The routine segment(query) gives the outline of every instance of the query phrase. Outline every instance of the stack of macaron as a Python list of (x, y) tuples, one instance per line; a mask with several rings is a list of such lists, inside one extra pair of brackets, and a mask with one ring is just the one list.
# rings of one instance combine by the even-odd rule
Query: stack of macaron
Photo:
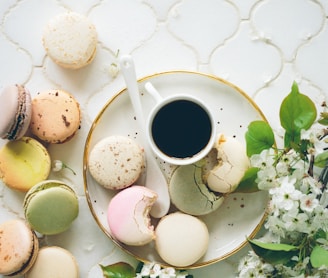
[(176, 267), (187, 267), (198, 261), (206, 252), (209, 244), (209, 231), (206, 225), (198, 216), (206, 215), (215, 211), (221, 206), (224, 201), (226, 194), (232, 193), (238, 185), (249, 165), (249, 161), (244, 146), (235, 138), (219, 134), (210, 156), (194, 164), (177, 167), (169, 180), (169, 191), (172, 204), (170, 213), (162, 218), (154, 224), (149, 212), (157, 199), (157, 194), (144, 186), (139, 185), (138, 180), (144, 167), (143, 149), (138, 144), (128, 137), (116, 135), (105, 138), (96, 143), (89, 153), (88, 168), (91, 175), (99, 185), (111, 190), (117, 191), (110, 201), (107, 210), (107, 221), (112, 238), (126, 245), (141, 246), (154, 242), (158, 254), (165, 262)]
[(24, 277), (35, 278), (53, 277), (62, 278), (79, 278), (79, 270), (78, 265), (73, 255), (68, 250), (55, 246), (44, 246), (40, 248), (38, 239), (34, 231), (26, 221), (19, 219), (11, 219), (0, 224), (0, 275), (13, 276), (24, 275)]

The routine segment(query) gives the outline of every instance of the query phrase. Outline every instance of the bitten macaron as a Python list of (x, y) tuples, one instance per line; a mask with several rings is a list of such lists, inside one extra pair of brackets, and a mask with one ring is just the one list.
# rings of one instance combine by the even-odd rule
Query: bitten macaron
[(34, 230), (42, 234), (49, 235), (58, 234), (67, 230), (78, 215), (79, 209), (78, 199), (74, 190), (68, 185), (63, 182), (56, 180), (46, 180), (35, 185), (27, 192), (23, 204), (25, 218)]
[(0, 96), (0, 109), (1, 113), (0, 122), (0, 136), (2, 139), (15, 140), (19, 139), (24, 136), (28, 129), (31, 117), (32, 112), (31, 107), (31, 97), (30, 93), (24, 86), (16, 84), (7, 86), (1, 91)]
[(26, 192), (37, 183), (47, 179), (51, 169), (51, 161), (50, 156), (46, 148), (38, 141), (29, 137), (22, 137), (21, 139), (13, 141), (8, 141), (0, 150), (0, 177), (2, 180), (8, 187), (19, 191)]
[(169, 187), (169, 192), (171, 199), (172, 203), (181, 211), (188, 214), (195, 215), (205, 215), (210, 213), (218, 209), (222, 204), (224, 200), (224, 196), (221, 194), (213, 192), (208, 188), (204, 182), (202, 177), (203, 175), (201, 163), (193, 164), (180, 166), (174, 171), (170, 180)]
[(96, 28), (86, 16), (73, 12), (66, 13), (60, 14), (50, 20), (44, 29), (43, 36), (43, 44), (47, 53), (55, 63), (63, 67), (73, 69), (79, 69), (89, 64), (95, 57), (97, 45), (97, 35)]
[(40, 249), (38, 254), (37, 259), (34, 264), (30, 271), (26, 273), (25, 278), (43, 278), (47, 277), (66, 278), (79, 278), (79, 270), (77, 262), (74, 256), (67, 250), (63, 248), (55, 246), (47, 246)]
[(50, 90), (48, 91), (40, 92), (32, 99), (32, 114), (30, 126), (31, 132), (41, 140), (48, 143), (63, 143), (69, 141), (75, 134), (80, 127), (81, 119), (80, 105), (74, 97), (69, 93), (63, 90)]
[(0, 274), (8, 276), (24, 275), (31, 267), (35, 261), (38, 253), (39, 247), (39, 243), (37, 238), (35, 234), (26, 222), (22, 220), (17, 219), (13, 219), (0, 224)]

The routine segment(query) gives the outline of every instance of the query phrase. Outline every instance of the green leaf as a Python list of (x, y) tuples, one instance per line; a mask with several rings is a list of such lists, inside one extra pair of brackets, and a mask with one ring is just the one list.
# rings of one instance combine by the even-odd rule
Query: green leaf
[(302, 129), (306, 130), (310, 128), (314, 122), (317, 116), (316, 108), (314, 104), (310, 98), (305, 95), (300, 93), (296, 82), (294, 82), (292, 86), (292, 90), (289, 94), (283, 101), (280, 108), (280, 122), (282, 127), (286, 130), (285, 143), (285, 147), (289, 148), (292, 142), (298, 144), (300, 140), (300, 134)]
[(104, 277), (107, 278), (134, 278), (136, 274), (136, 273), (133, 267), (130, 265), (124, 262), (119, 262), (114, 264), (106, 266), (100, 265), (101, 269), (102, 269)]
[(234, 192), (250, 193), (259, 191), (257, 184), (255, 181), (257, 177), (257, 174), (259, 170), (260, 169), (256, 167), (252, 167), (248, 169), (247, 169), (241, 181), (238, 186)]
[(283, 264), (289, 262), (292, 257), (298, 253), (299, 248), (295, 246), (287, 244), (269, 243), (264, 243), (257, 240), (253, 240), (247, 239), (255, 253), (265, 261), (271, 264)]
[(328, 266), (328, 250), (325, 249), (320, 246), (315, 246), (311, 253), (310, 257), (310, 261), (313, 267), (318, 268), (324, 265), (327, 266)]
[(319, 154), (315, 157), (315, 161), (314, 162), (315, 166), (322, 168), (324, 168), (326, 165), (328, 157), (328, 151), (326, 151), (324, 152)]
[(245, 135), (246, 140), (247, 154), (249, 157), (254, 154), (258, 154), (262, 151), (266, 149), (268, 149), (272, 147), (274, 143), (274, 134), (270, 126), (267, 122), (263, 121), (254, 121), (249, 124), (248, 129)]

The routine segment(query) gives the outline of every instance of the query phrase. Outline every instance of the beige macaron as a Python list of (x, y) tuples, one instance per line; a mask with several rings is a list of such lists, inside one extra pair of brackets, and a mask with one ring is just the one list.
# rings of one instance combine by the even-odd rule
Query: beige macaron
[(50, 246), (48, 247), (42, 247), (39, 251), (38, 256), (33, 266), (30, 270), (25, 276), (27, 278), (43, 278), (47, 277), (66, 278), (79, 278), (79, 270), (77, 262), (74, 256), (67, 250), (60, 247), (54, 246)]
[(209, 244), (209, 234), (208, 229), (204, 222), (197, 217), (179, 212), (175, 212), (167, 215), (160, 220), (155, 230), (156, 245), (156, 249), (161, 258), (166, 262), (175, 267), (187, 267), (198, 261), (206, 252)]
[(73, 69), (78, 69), (87, 65), (92, 61), (95, 55), (97, 46), (97, 33), (94, 25), (90, 22), (88, 18), (83, 15), (73, 12), (61, 14), (51, 19), (45, 27), (43, 35), (43, 44), (47, 53), (55, 63), (63, 67)]
[(110, 189), (122, 189), (131, 185), (138, 179), (145, 167), (144, 151), (135, 141), (128, 137), (119, 135), (114, 135), (102, 139), (93, 147), (89, 155), (88, 166), (90, 173), (97, 182), (104, 187)]
[(63, 143), (69, 140), (73, 137), (80, 126), (81, 118), (80, 108), (79, 104), (71, 94), (63, 90), (51, 90), (39, 93), (32, 99), (32, 116), (30, 126), (31, 132), (44, 142), (51, 143)]

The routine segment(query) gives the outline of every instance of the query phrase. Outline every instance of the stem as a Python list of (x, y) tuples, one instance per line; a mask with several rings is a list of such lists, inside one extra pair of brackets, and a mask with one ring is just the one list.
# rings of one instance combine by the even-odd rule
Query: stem
[(313, 174), (314, 162), (314, 155), (312, 154), (311, 153), (309, 167), (308, 172), (309, 176), (313, 177), (313, 176), (314, 172)]

